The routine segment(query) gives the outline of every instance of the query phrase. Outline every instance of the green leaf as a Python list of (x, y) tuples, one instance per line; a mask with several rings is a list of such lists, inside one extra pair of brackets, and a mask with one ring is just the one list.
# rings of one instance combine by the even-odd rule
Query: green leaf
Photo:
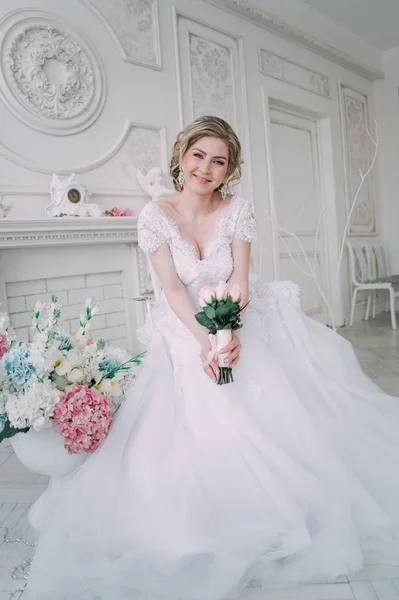
[(250, 301), (248, 301), (244, 306), (240, 308), (239, 312), (240, 312), (246, 308), (246, 305), (247, 307)]
[(215, 317), (216, 312), (214, 308), (211, 306), (207, 306), (205, 307), (204, 307), (203, 311), (206, 315), (208, 317), (211, 319), (214, 319)]
[(221, 317), (228, 316), (229, 312), (230, 314), (231, 307), (225, 304), (218, 306), (218, 308), (216, 310), (216, 315), (217, 317)]
[(12, 427), (8, 419), (6, 419), (5, 423), (4, 423), (2, 428), (0, 431), (0, 444), (4, 439), (8, 439), (13, 437), (19, 433), (26, 433), (29, 429), (30, 428), (18, 429)]
[(212, 328), (213, 329), (214, 329), (214, 325), (212, 320), (208, 317), (206, 315), (204, 312), (200, 312), (194, 315), (198, 323), (203, 326), (209, 330)]

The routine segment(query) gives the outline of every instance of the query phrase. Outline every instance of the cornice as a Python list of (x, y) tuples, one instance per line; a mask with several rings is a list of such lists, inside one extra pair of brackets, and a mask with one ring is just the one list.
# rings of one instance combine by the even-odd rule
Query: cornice
[(27, 247), (81, 245), (94, 244), (137, 243), (137, 217), (103, 217), (98, 219), (73, 217), (60, 217), (58, 218), (24, 219), (0, 219), (0, 249), (23, 248)]
[(210, 4), (233, 13), (251, 22), (296, 44), (300, 45), (349, 70), (371, 81), (384, 78), (384, 74), (382, 69), (368, 66), (352, 56), (325, 42), (308, 34), (292, 25), (282, 19), (275, 16), (250, 4), (245, 0), (204, 0)]

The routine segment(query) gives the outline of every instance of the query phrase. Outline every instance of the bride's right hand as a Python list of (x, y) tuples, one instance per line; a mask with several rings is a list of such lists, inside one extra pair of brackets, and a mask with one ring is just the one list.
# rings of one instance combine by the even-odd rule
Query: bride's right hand
[[(205, 372), (215, 382), (217, 382), (219, 375), (219, 367), (214, 357), (208, 366), (203, 367)], [(206, 362), (208, 355), (212, 348), (210, 343), (208, 342), (203, 344), (200, 355), (202, 363)]]

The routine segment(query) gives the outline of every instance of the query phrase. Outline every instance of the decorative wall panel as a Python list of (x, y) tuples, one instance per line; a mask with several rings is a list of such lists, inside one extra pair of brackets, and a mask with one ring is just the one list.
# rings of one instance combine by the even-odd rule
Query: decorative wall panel
[(157, 4), (156, 0), (112, 0), (82, 0), (97, 16), (104, 24), (112, 37), (122, 56), (123, 60), (152, 68), (161, 69), (161, 64)]
[[(341, 101), (341, 112), (344, 148), (346, 187), (346, 199), (348, 215), (352, 206), (359, 187), (361, 175), (366, 173), (371, 164), (371, 141), (368, 133), (369, 127), (368, 98), (348, 87), (340, 85)], [(356, 200), (350, 223), (349, 235), (376, 235), (375, 206), (373, 184), (373, 173), (371, 172), (365, 180)]]
[(328, 98), (331, 98), (331, 85), (330, 80), (327, 76), (308, 68), (302, 66), (265, 50), (260, 49), (260, 71), (264, 74), (291, 84)]

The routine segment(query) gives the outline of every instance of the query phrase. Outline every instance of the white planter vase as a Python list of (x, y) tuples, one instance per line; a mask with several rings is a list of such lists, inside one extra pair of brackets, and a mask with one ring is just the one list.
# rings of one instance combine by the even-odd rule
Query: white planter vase
[(52, 478), (62, 478), (76, 468), (86, 460), (88, 454), (70, 455), (64, 447), (64, 438), (53, 429), (49, 428), (38, 431), (31, 429), (26, 433), (20, 433), (10, 439), (15, 453), (20, 461), (29, 469), (39, 474), (46, 475)]
[[(64, 447), (64, 438), (53, 429), (49, 428), (38, 431), (31, 429), (26, 433), (19, 433), (10, 440), (13, 447), (14, 451), (21, 463), (29, 469), (39, 474), (46, 475), (53, 479), (59, 479), (67, 475), (84, 462), (88, 454), (70, 455)], [(46, 512), (46, 499), (49, 491), (45, 491), (36, 501), (32, 506), (29, 512), (29, 522), (32, 527), (40, 531)]]

